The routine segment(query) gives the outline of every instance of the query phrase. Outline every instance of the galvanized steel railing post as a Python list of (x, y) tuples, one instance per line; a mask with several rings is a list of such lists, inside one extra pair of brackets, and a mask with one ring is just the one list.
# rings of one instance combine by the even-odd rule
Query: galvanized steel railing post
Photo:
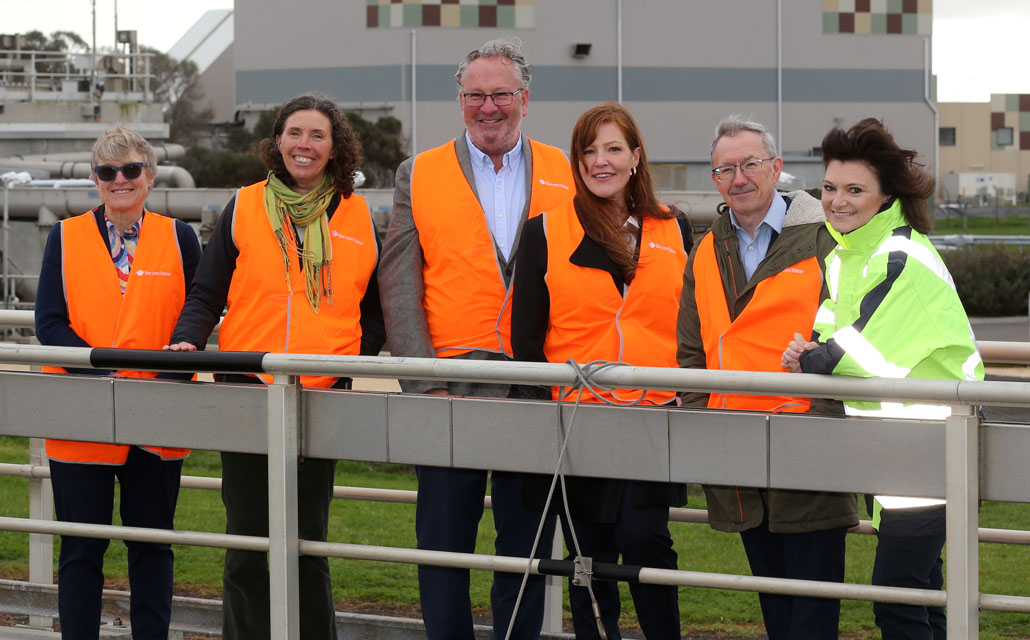
[(953, 406), (953, 415), (946, 419), (946, 452), (947, 544), (946, 574), (947, 602), (947, 637), (977, 640), (979, 627), (978, 501), (979, 495), (979, 420), (972, 405)]
[[(37, 584), (53, 584), (53, 536), (46, 534), (29, 534), (29, 582)], [(53, 497), (50, 479), (41, 477), (33, 477), (29, 480), (30, 496), (30, 519), (51, 520), (53, 516)], [(44, 466), (49, 463), (44, 448), (44, 438), (30, 438), (30, 464)], [(53, 626), (53, 618), (48, 616), (29, 616), (29, 627), (51, 629)]]
[(300, 422), (300, 391), (297, 376), (276, 375), (272, 384), (268, 386), (268, 470), (269, 526), (270, 627), (271, 637), (286, 640), (299, 639), (299, 596), (297, 504), (298, 431)]
[[(564, 578), (560, 576), (554, 576), (548, 575), (545, 580), (544, 616), (542, 630), (546, 633), (559, 634), (563, 629), (563, 594)], [(563, 556), (563, 543), (562, 528), (557, 526), (551, 544), (551, 551), (550, 558), (560, 560)]]

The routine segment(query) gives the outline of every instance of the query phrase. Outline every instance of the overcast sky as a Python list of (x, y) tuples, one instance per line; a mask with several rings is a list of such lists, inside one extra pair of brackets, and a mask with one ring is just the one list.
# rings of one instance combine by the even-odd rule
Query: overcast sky
[[(1030, 93), (1030, 59), (1027, 42), (1030, 37), (1030, 0), (933, 0), (933, 70), (938, 78), (938, 101), (988, 101), (990, 93)], [(139, 42), (166, 51), (208, 10), (233, 7), (233, 0), (96, 0), (98, 46), (113, 45), (116, 4), (119, 29), (137, 29)], [(0, 33), (19, 33), (36, 29), (48, 34), (58, 29), (78, 32), (88, 43), (91, 39), (91, 0), (0, 0)]]

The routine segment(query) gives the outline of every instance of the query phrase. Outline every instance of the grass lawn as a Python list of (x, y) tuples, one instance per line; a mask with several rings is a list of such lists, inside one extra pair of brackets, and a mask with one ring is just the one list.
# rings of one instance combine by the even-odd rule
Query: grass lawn
[(967, 227), (963, 230), (963, 219), (959, 216), (939, 217), (935, 218), (932, 234), (937, 235), (963, 234), (974, 235), (1030, 235), (1030, 225), (1026, 216), (1009, 216), (1001, 215), (997, 220), (992, 216), (968, 216)]
[[(332, 559), (331, 564), (335, 595), (340, 609), (390, 612), (417, 617), (418, 596), (415, 566)], [(335, 501), (331, 513), (330, 539), (334, 541), (414, 548), (414, 505)], [(680, 606), (684, 629), (691, 633), (725, 633), (740, 636), (762, 636), (761, 615), (755, 594), (695, 588), (680, 588)], [(671, 527), (682, 569), (749, 574), (739, 536), (715, 532), (703, 525), (672, 523)], [(981, 591), (994, 594), (1030, 595), (1030, 549), (1012, 545), (981, 544)], [(219, 598), (223, 551), (215, 549), (175, 546), (177, 591)], [(177, 529), (224, 532), (224, 512), (217, 492), (182, 490), (175, 524)], [(342, 462), (337, 467), (336, 484), (414, 490), (416, 480), (410, 467)], [(1030, 637), (1030, 615), (984, 612), (981, 618), (981, 637), (987, 639)], [(27, 578), (27, 535), (0, 531), (0, 576)], [(1030, 505), (985, 503), (981, 515), (981, 526), (1030, 530)], [(853, 535), (848, 538), (847, 581), (869, 584), (875, 541), (871, 536)], [(842, 602), (841, 635), (851, 638), (879, 637), (872, 620), (871, 602)], [(6, 516), (28, 516), (27, 479), (0, 476), (0, 495)], [(193, 452), (185, 466), (185, 474), (215, 476), (221, 472), (217, 453)], [(117, 541), (108, 550), (105, 568), (114, 585), (124, 586), (126, 573), (125, 546)], [(25, 438), (0, 438), (0, 462), (25, 463), (28, 458)], [(488, 614), (490, 573), (472, 572), (472, 597), (475, 607)], [(481, 525), (477, 552), (492, 553), (492, 522), (488, 512)], [(627, 627), (635, 626), (632, 603), (623, 585), (624, 619)], [(690, 507), (703, 508), (705, 500), (698, 487), (691, 487)]]

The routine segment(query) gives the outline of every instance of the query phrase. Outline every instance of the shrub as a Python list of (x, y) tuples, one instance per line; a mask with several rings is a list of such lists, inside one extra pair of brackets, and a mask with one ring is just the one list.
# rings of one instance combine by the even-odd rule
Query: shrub
[(1009, 316), (1021, 316), (1027, 314), (1030, 289), (1030, 253), (1019, 249), (1007, 248), (1003, 245), (983, 245), (942, 252), (942, 257), (952, 275), (959, 295), (968, 315), (984, 317)]
[(186, 156), (180, 164), (193, 175), (198, 188), (238, 188), (264, 179), (267, 175), (267, 170), (261, 160), (252, 154), (221, 150), (217, 151), (200, 147), (187, 148)]

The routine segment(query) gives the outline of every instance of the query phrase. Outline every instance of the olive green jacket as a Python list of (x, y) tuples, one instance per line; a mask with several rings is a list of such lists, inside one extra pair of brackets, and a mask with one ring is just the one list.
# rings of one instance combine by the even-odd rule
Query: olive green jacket
[[(856, 495), (826, 492), (705, 485), (704, 489), (707, 500), (710, 526), (721, 531), (736, 532), (758, 527), (767, 516), (770, 531), (776, 533), (801, 533), (858, 524)], [(711, 229), (718, 247), (728, 246), (728, 251), (716, 251), (716, 257), (732, 319), (736, 318), (748, 304), (758, 283), (792, 265), (814, 256), (820, 261), (837, 245), (824, 226), (825, 219), (819, 202), (803, 191), (784, 194), (788, 207), (782, 232), (773, 242), (766, 256), (749, 280), (745, 280), (736, 234), (726, 211), (715, 221)], [(691, 255), (691, 262), (685, 271), (677, 328), (678, 360), (682, 368), (707, 368), (694, 289), (692, 265), (699, 241)], [(840, 402), (814, 399), (810, 413), (844, 415)], [(694, 407), (707, 407), (708, 393), (689, 393), (684, 395), (684, 405)], [(821, 297), (827, 296), (824, 282)], [(798, 327), (803, 334), (808, 328)]]

